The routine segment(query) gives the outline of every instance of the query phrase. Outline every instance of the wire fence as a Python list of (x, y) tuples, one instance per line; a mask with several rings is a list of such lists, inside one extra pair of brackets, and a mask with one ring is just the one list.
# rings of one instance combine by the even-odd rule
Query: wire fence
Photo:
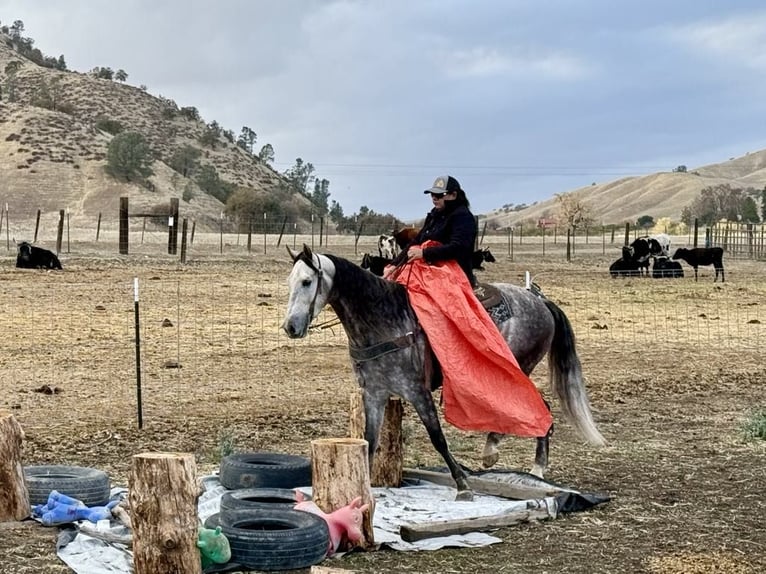
[[(86, 256), (79, 263), (78, 274), (23, 272), (6, 274), (0, 282), (0, 324), (5, 335), (0, 342), (0, 408), (15, 410), (28, 428), (44, 427), (50, 402), (45, 395), (61, 391), (56, 408), (71, 409), (79, 420), (98, 419), (110, 423), (137, 419), (137, 373), (141, 373), (142, 408), (145, 418), (181, 421), (190, 416), (205, 417), (216, 411), (225, 414), (229, 404), (245, 403), (258, 412), (281, 412), (286, 402), (326, 400), (353, 386), (343, 328), (316, 329), (304, 340), (289, 340), (280, 330), (287, 299), (285, 280), (290, 264), (270, 262), (271, 268), (259, 267), (256, 257), (235, 268), (227, 269), (241, 260), (203, 263), (190, 272), (179, 271), (173, 279), (151, 267), (117, 264), (118, 273), (102, 279), (97, 274), (110, 266), (102, 260), (91, 269)], [(748, 361), (759, 361), (766, 338), (766, 271), (756, 262), (743, 263), (729, 270), (726, 284), (712, 284), (712, 275), (702, 273), (698, 282), (688, 275), (683, 279), (611, 279), (605, 269), (579, 266), (546, 265), (529, 256), (536, 264), (533, 280), (564, 310), (573, 325), (583, 357), (601, 357), (613, 371), (633, 371), (642, 367), (625, 358), (638, 348), (647, 360), (668, 360), (690, 350), (711, 363), (726, 354)], [(509, 282), (523, 283), (524, 264), (506, 259), (494, 273)], [(139, 326), (137, 332), (132, 275), (139, 279)], [(332, 311), (325, 310), (317, 323), (332, 320)], [(141, 347), (137, 356), (136, 333)], [(86, 282), (77, 275), (90, 274)]]

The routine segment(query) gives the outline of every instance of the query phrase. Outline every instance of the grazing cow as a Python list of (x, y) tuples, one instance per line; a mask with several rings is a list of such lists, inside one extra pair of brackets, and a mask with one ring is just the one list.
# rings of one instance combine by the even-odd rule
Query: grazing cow
[(391, 264), (394, 261), (390, 258), (376, 256), (365, 253), (363, 256), (360, 266), (361, 267), (368, 270), (378, 276), (382, 277), (386, 266)]
[(45, 269), (62, 269), (62, 266), (57, 256), (49, 250), (37, 247), (25, 241), (18, 244), (17, 251), (16, 268)]
[(652, 269), (652, 278), (681, 278), (684, 276), (683, 269), (680, 263), (672, 260), (667, 257), (656, 257)]
[(714, 265), (715, 273), (714, 282), (716, 282), (720, 271), (722, 282), (725, 281), (724, 267), (722, 262), (723, 254), (723, 249), (719, 247), (710, 247), (708, 248), (691, 248), (693, 249), (681, 248), (677, 249), (672, 258), (674, 260), (682, 259), (694, 269), (695, 281), (698, 279), (698, 266)]
[(399, 249), (403, 250), (407, 248), (417, 235), (419, 231), (419, 229), (412, 227), (406, 227), (401, 229), (393, 231), (393, 236), (396, 242)]
[(389, 259), (393, 259), (398, 253), (398, 247), (394, 238), (392, 235), (380, 235), (378, 240), (378, 244), (379, 256), (384, 257)]
[(478, 270), (484, 270), (482, 263), (484, 262), (493, 263), (497, 261), (488, 248), (484, 248), (474, 251), (472, 255), (472, 268)]

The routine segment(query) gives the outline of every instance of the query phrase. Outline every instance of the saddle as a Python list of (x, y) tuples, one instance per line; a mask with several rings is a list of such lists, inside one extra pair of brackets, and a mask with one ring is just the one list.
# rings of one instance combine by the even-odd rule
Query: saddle
[(484, 283), (480, 283), (477, 287), (474, 288), (474, 293), (485, 309), (489, 310), (497, 306), (503, 302), (502, 296), (500, 290), (496, 287), (492, 285)]

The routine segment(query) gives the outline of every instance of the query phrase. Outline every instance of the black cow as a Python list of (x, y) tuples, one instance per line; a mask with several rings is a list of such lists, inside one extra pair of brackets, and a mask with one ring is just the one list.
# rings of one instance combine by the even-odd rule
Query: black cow
[(684, 275), (683, 268), (679, 262), (671, 260), (667, 257), (656, 257), (652, 269), (652, 278), (682, 278)]
[(393, 262), (393, 260), (385, 257), (371, 255), (366, 252), (363, 256), (360, 266), (364, 269), (366, 269), (378, 276), (383, 276), (385, 267)]
[(62, 269), (62, 266), (57, 256), (49, 250), (37, 247), (26, 241), (18, 244), (17, 251), (16, 268), (46, 269)]
[(478, 270), (484, 270), (482, 263), (486, 261), (487, 262), (492, 263), (497, 262), (495, 258), (491, 253), (489, 248), (485, 248), (474, 251), (472, 255), (472, 268)]
[(630, 257), (626, 258), (622, 257), (615, 261), (610, 265), (609, 270), (611, 277), (615, 278), (619, 276), (624, 277), (636, 277), (641, 275), (641, 272), (639, 268), (639, 263)]
[(723, 249), (719, 247), (710, 247), (708, 248), (691, 248), (693, 249), (681, 248), (677, 249), (672, 258), (674, 260), (681, 259), (694, 268), (695, 282), (698, 278), (698, 266), (714, 265), (715, 273), (714, 282), (716, 282), (720, 271), (722, 282), (725, 281), (724, 267), (722, 262), (723, 254)]

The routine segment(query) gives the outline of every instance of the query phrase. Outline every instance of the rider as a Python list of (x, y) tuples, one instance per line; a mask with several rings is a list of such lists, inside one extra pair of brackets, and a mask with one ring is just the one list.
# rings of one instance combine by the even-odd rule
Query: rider
[[(472, 287), (476, 286), (477, 282), (472, 269), (472, 256), (477, 234), (477, 226), (474, 216), (471, 212), (468, 199), (458, 180), (451, 176), (445, 175), (436, 178), (431, 188), (424, 191), (425, 194), (431, 194), (433, 209), (428, 213), (424, 224), (407, 251), (407, 260), (411, 261), (422, 258), (429, 264), (450, 260), (455, 260), (466, 275)], [(422, 248), (418, 245), (427, 240), (438, 241), (441, 245)]]

